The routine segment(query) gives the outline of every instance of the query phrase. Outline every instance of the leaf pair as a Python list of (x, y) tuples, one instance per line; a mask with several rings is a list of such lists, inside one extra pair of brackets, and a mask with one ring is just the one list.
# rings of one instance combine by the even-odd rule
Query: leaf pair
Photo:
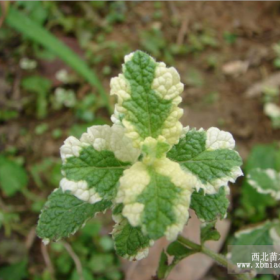
[[(117, 251), (121, 256), (131, 259), (138, 259), (147, 255), (147, 249), (153, 241), (163, 236), (172, 242), (182, 230), (188, 219), (188, 212), (193, 191), (197, 191), (194, 195), (193, 208), (203, 220), (215, 219), (217, 215), (224, 217), (226, 213), (225, 190), (221, 191), (220, 187), (227, 186), (229, 181), (234, 182), (242, 173), (240, 168), (241, 160), (237, 152), (233, 151), (235, 143), (231, 134), (212, 127), (208, 131), (183, 128), (179, 120), (184, 111), (177, 106), (181, 101), (180, 95), (183, 89), (179, 75), (174, 68), (167, 68), (164, 63), (158, 63), (147, 54), (138, 51), (125, 57), (123, 73), (111, 80), (111, 94), (119, 96), (112, 120), (115, 124), (111, 127), (107, 126), (92, 126), (79, 140), (70, 136), (61, 148), (61, 155), (63, 162), (62, 172), (64, 176), (60, 184), (60, 189), (53, 193), (42, 212), (38, 226), (38, 236), (47, 239), (56, 239), (71, 235), (89, 218), (99, 211), (103, 211), (114, 205), (113, 216), (117, 222), (113, 234)], [(72, 194), (74, 201), (69, 201)]]

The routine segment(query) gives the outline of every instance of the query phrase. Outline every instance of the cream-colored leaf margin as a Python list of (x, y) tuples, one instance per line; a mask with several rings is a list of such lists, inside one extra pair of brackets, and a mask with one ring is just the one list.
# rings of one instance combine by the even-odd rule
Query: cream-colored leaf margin
[[(107, 125), (101, 126), (93, 126), (87, 129), (87, 133), (84, 133), (79, 140), (72, 136), (66, 139), (60, 150), (62, 159), (64, 165), (69, 157), (79, 157), (80, 152), (84, 147), (92, 146), (95, 150), (100, 151), (105, 150), (113, 152), (116, 158), (121, 161), (135, 163), (140, 154), (140, 150), (134, 148), (131, 139), (125, 136), (125, 129), (119, 125), (114, 125), (111, 127)], [(101, 200), (102, 199), (93, 187), (89, 189), (86, 181), (73, 181), (63, 178), (60, 182), (60, 186), (64, 191), (68, 190), (69, 191), (78, 198), (93, 204)]]
[[(167, 227), (164, 234), (169, 241), (175, 240), (179, 232), (181, 232), (188, 219), (189, 214), (188, 213), (192, 191), (195, 184), (194, 177), (190, 176), (181, 169), (178, 163), (173, 162), (166, 158), (155, 160), (153, 167), (156, 173), (169, 177), (172, 183), (181, 190), (180, 196), (174, 201), (173, 208), (176, 218), (176, 222), (173, 224)], [(124, 171), (124, 175), (120, 180), (120, 185), (116, 199), (117, 203), (123, 203), (124, 205), (122, 215), (126, 217), (132, 226), (141, 226), (145, 234), (146, 229), (141, 220), (145, 205), (136, 201), (138, 197), (148, 185), (151, 179), (150, 175), (145, 164), (141, 162), (136, 162), (131, 168)]]
[[(173, 67), (167, 68), (164, 62), (156, 62), (151, 56), (150, 58), (156, 65), (152, 87), (161, 99), (172, 100), (172, 106), (170, 114), (164, 123), (162, 130), (161, 136), (163, 136), (170, 145), (177, 143), (182, 132), (182, 125), (179, 120), (183, 114), (183, 109), (179, 108), (178, 105), (182, 100), (181, 95), (184, 86), (180, 81), (180, 77), (176, 69)], [(116, 95), (118, 98), (118, 102), (115, 107), (115, 112), (111, 118), (113, 122), (118, 124), (122, 123), (126, 129), (127, 136), (133, 140), (136, 147), (140, 147), (142, 142), (145, 140), (135, 129), (132, 123), (126, 120), (125, 116), (127, 109), (122, 106), (123, 102), (131, 98), (131, 91), (129, 83), (123, 74), (120, 74), (116, 77), (111, 79), (111, 95)], [(132, 59), (134, 53), (125, 56), (125, 63)], [(122, 65), (125, 72), (125, 64)]]

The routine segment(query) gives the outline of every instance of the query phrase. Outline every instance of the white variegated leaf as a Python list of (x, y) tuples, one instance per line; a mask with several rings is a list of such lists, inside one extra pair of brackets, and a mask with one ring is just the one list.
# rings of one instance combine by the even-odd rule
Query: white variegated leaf
[(279, 200), (280, 200), (280, 173), (273, 169), (263, 169), (257, 168), (250, 171), (247, 178), (248, 179), (248, 183), (260, 193), (265, 194), (270, 194), (274, 199)]
[(173, 162), (163, 156), (163, 158), (154, 160), (152, 166), (142, 162), (138, 162), (124, 172), (124, 176), (120, 180), (120, 185), (116, 200), (119, 203), (123, 203), (124, 207), (122, 212), (123, 216), (127, 218), (130, 224), (135, 227), (140, 226), (144, 234), (148, 235), (151, 239), (155, 240), (165, 235), (168, 240), (174, 240), (182, 230), (188, 219), (188, 213), (193, 184), (195, 184), (193, 176), (190, 176), (181, 169), (178, 163)]
[(230, 133), (219, 130), (218, 128), (212, 127), (206, 131), (202, 129), (198, 130), (192, 129), (193, 130), (184, 129), (184, 132), (178, 144), (174, 145), (167, 155), (170, 159), (180, 164), (181, 168), (188, 174), (193, 176), (197, 179), (196, 190), (203, 189), (206, 194), (213, 194), (218, 192), (219, 188), (224, 186), (227, 187), (229, 182), (235, 182), (236, 178), (243, 175), (241, 168), (242, 161), (238, 153), (234, 151), (235, 141)]
[(123, 73), (111, 80), (111, 95), (115, 95), (119, 98), (116, 106), (114, 115), (112, 117), (113, 123), (121, 123), (126, 129), (126, 135), (133, 140), (135, 146), (140, 147), (145, 138), (150, 137), (157, 139), (160, 136), (164, 137), (167, 143), (171, 145), (177, 143), (182, 131), (182, 126), (179, 120), (184, 112), (178, 106), (182, 99), (180, 95), (183, 90), (183, 85), (180, 81), (180, 76), (174, 67), (167, 68), (165, 64), (161, 62), (157, 62), (147, 54), (141, 51), (137, 51), (125, 57), (125, 62), (123, 66)]

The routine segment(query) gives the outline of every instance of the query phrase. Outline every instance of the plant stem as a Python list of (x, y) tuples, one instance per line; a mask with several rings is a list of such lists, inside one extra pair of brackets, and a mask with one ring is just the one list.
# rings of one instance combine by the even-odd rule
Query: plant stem
[[(214, 252), (208, 248), (203, 245), (198, 245), (200, 244), (195, 243), (188, 239), (182, 236), (178, 236), (177, 241), (190, 248), (194, 250), (195, 251), (200, 252), (208, 256), (214, 260), (217, 263), (225, 267), (234, 268), (236, 267), (228, 260), (222, 255)], [(234, 276), (238, 279), (243, 280), (247, 280), (251, 279), (249, 275), (247, 274), (234, 274)]]

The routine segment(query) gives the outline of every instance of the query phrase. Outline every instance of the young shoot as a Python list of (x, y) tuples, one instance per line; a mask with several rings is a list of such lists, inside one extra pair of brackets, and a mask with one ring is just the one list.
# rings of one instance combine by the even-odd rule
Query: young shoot
[[(184, 111), (179, 106), (182, 100), (181, 94), (184, 87), (175, 68), (166, 66), (163, 62), (158, 62), (143, 51), (136, 51), (126, 56), (122, 68), (123, 72), (111, 80), (111, 94), (118, 98), (112, 118), (113, 125), (92, 126), (78, 139), (74, 137), (67, 138), (60, 150), (63, 164), (62, 169), (63, 178), (59, 187), (53, 191), (41, 213), (37, 229), (38, 236), (46, 243), (72, 235), (97, 213), (111, 209), (115, 224), (112, 234), (118, 256), (131, 260), (139, 260), (147, 256), (150, 248), (156, 240), (164, 236), (171, 242), (177, 240), (171, 251), (176, 258), (177, 243), (192, 247), (192, 252), (201, 251), (220, 262), (225, 262), (223, 258), (203, 247), (203, 243), (208, 239), (219, 240), (219, 235), (215, 230), (215, 220), (226, 216), (228, 204), (227, 195), (229, 191), (228, 182), (235, 182), (236, 178), (242, 175), (241, 167), (242, 161), (238, 153), (234, 150), (235, 142), (231, 134), (214, 127), (206, 130), (184, 127), (180, 121)], [(188, 221), (190, 207), (194, 210), (204, 225), (201, 238), (201, 245), (189, 243), (179, 235)], [(165, 276), (171, 267), (164, 272)]]

